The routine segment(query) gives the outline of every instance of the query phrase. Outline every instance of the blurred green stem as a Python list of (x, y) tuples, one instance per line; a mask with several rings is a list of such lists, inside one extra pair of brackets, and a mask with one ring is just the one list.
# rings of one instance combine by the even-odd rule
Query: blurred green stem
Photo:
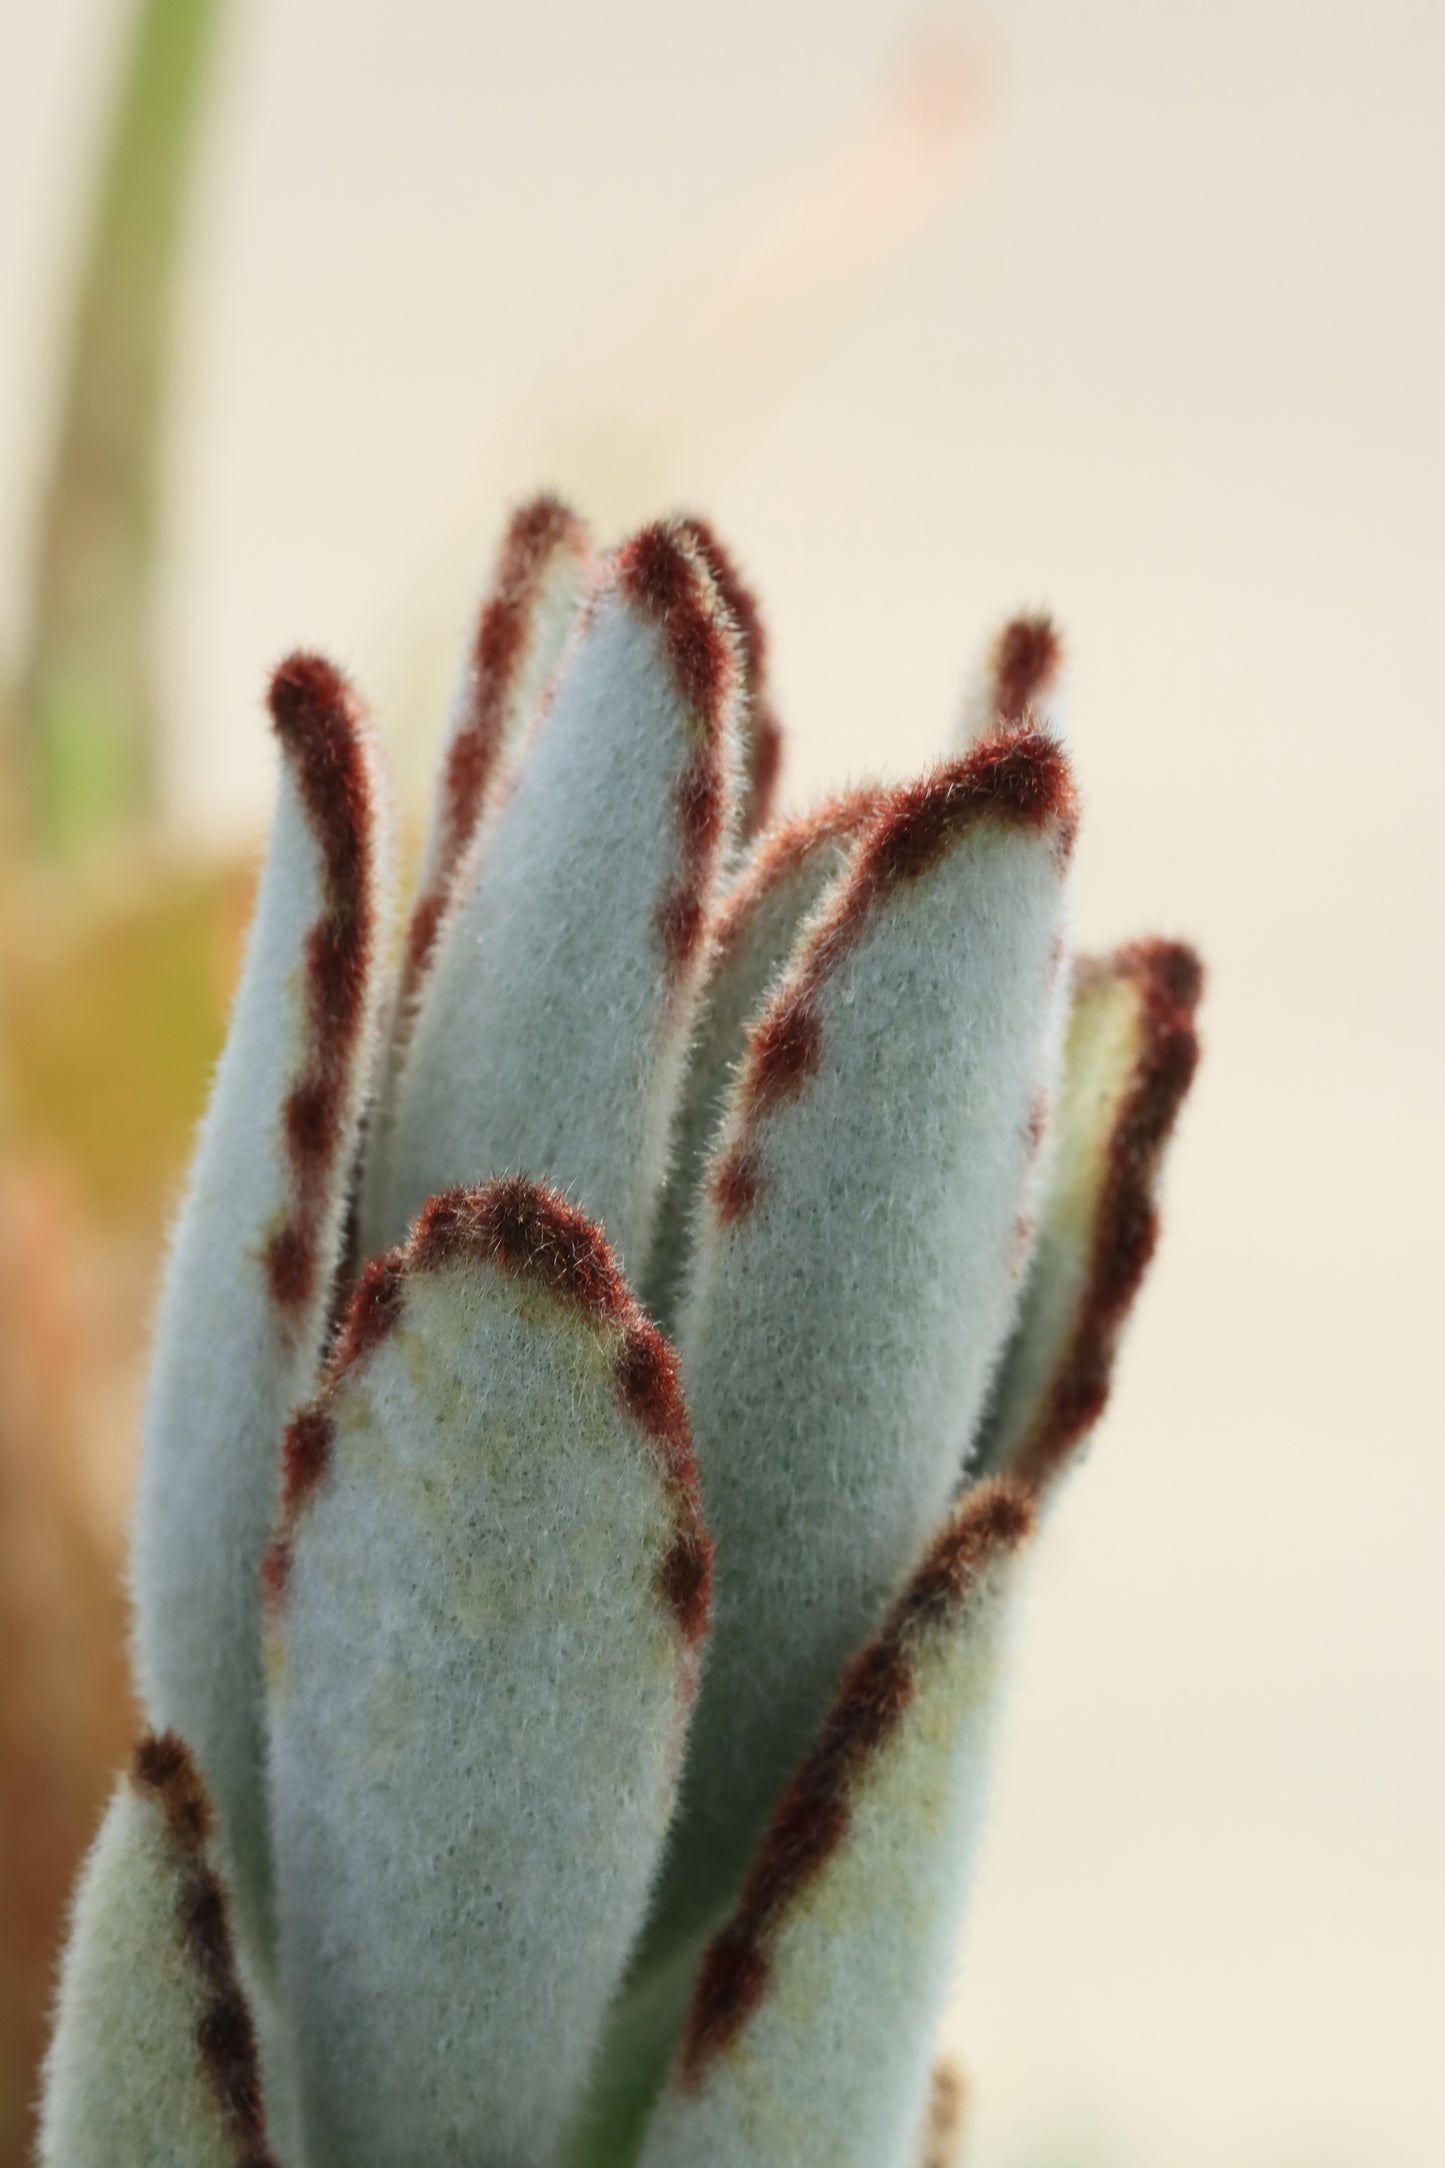
[(76, 298), (50, 476), (40, 511), (33, 613), (20, 702), (24, 781), (35, 840), (51, 852), (72, 853), (151, 810), (155, 784), (155, 712), (151, 652), (161, 436), (169, 361), (170, 303), (208, 59), (224, 0), (140, 0), (101, 172)]

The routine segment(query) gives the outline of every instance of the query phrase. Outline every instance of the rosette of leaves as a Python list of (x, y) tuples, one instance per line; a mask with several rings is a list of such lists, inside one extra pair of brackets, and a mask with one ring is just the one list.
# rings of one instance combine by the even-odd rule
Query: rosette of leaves
[(515, 518), (467, 660), (417, 897), (393, 944), (384, 787), (356, 697), (330, 665), (296, 655), (271, 683), (282, 783), (249, 955), (165, 1279), (133, 1565), (139, 1686), (151, 1721), (82, 1873), (46, 2077), (43, 2158), (61, 2168), (280, 2162), (330, 2168), (511, 2164), (888, 2164), (951, 2158), (959, 2093), (933, 2056), (978, 1830), (1013, 1591), (1037, 1522), (1105, 1402), (1117, 1335), (1153, 1247), (1157, 1164), (1194, 1064), (1195, 961), (1167, 942), (1075, 961), (1065, 921), (1076, 790), (1058, 729), (1059, 643), (1042, 619), (1006, 627), (975, 680), (955, 752), (920, 778), (770, 822), (779, 750), (757, 610), (715, 537), (698, 521), (659, 523), (600, 557), (576, 517), (546, 498)]

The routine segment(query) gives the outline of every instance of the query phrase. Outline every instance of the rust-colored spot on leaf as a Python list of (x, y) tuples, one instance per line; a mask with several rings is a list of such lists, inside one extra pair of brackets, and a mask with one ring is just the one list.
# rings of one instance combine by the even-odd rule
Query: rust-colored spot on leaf
[(285, 1512), (293, 1519), (298, 1508), (323, 1479), (330, 1463), (334, 1445), (334, 1425), (324, 1405), (314, 1403), (296, 1414), (288, 1425), (283, 1442), (283, 1498)]
[(274, 1613), (280, 1610), (285, 1601), (293, 1560), (293, 1546), (289, 1535), (278, 1533), (268, 1545), (263, 1557), (261, 1569), (261, 1582), (263, 1597), (267, 1609)]
[(309, 1229), (289, 1219), (270, 1239), (264, 1255), (264, 1268), (273, 1300), (284, 1316), (293, 1317), (307, 1306), (315, 1287), (316, 1267), (315, 1251)]
[(287, 1097), (283, 1115), (288, 1147), (293, 1162), (300, 1166), (310, 1167), (329, 1158), (337, 1131), (337, 1114), (334, 1079), (314, 1075), (297, 1084)]
[(685, 1641), (694, 1648), (702, 1646), (710, 1630), (712, 1611), (714, 1546), (704, 1532), (700, 1511), (693, 1500), (682, 1516), (685, 1522), (664, 1555), (660, 1579), (662, 1594)]
[(756, 1154), (745, 1146), (727, 1150), (713, 1163), (709, 1178), (709, 1191), (718, 1220), (724, 1226), (731, 1225), (747, 1217), (758, 1202), (765, 1186)]
[(336, 1058), (350, 1047), (359, 1026), (370, 959), (370, 945), (355, 917), (348, 910), (330, 915), (312, 930), (307, 945), (314, 1022), (324, 1066), (333, 1066)]
[(806, 991), (800, 991), (792, 997), (782, 996), (769, 1008), (752, 1035), (746, 1077), (746, 1106), (754, 1114), (788, 1099), (796, 1098), (821, 1065), (823, 1046), (822, 1023)]

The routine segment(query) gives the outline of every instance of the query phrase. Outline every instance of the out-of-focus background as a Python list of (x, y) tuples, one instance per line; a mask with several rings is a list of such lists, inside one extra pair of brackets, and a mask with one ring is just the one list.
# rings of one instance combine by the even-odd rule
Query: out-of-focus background
[(1194, 937), (1211, 963), (1206, 1062), (1176, 1150), (1163, 1248), (1095, 1454), (1050, 1531), (1028, 1607), (989, 1836), (951, 2023), (976, 2086), (970, 2168), (1436, 2168), (1445, 2155), (1445, 1625), (1440, 1375), (1442, 580), (1445, 14), (1418, 0), (1037, 0), (922, 16), (903, 0), (754, 0), (508, 9), (481, 0), (150, 0), (142, 13), (122, 0), (0, 0), (0, 643), (6, 711), (0, 820), (0, 2160), (18, 2161), (62, 1895), (128, 1733), (120, 1576), (147, 1323), (169, 1211), (218, 1041), (273, 771), (258, 699), (269, 663), (298, 640), (331, 648), (372, 696), (409, 805), (418, 805), (469, 604), (510, 499), (551, 481), (611, 528), (678, 503), (712, 513), (766, 598), (789, 744), (786, 795), (922, 763), (944, 742), (967, 658), (1001, 613), (1045, 601), (1069, 631), (1088, 815), (1078, 859), (1077, 928), (1088, 945), (1150, 928)]

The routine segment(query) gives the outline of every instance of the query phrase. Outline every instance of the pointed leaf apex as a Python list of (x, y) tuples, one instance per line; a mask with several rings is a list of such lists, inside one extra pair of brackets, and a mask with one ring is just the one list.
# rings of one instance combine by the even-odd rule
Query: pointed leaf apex
[(271, 714), (320, 862), (325, 911), (312, 927), (306, 945), (307, 1043), (305, 1057), (281, 1111), (293, 1191), (290, 1209), (266, 1245), (265, 1266), (273, 1299), (284, 1318), (302, 1315), (316, 1292), (318, 1215), (343, 1137), (359, 1037), (364, 1028), (379, 905), (377, 892), (378, 794), (375, 763), (360, 702), (344, 676), (320, 655), (297, 651), (276, 668), (268, 690)]
[(768, 671), (768, 639), (758, 599), (709, 521), (691, 515), (680, 523), (702, 554), (738, 631), (746, 706), (747, 747), (744, 762), (744, 803), (741, 827), (745, 838), (764, 830), (772, 814), (785, 751), (782, 728), (771, 702)]
[(1132, 1069), (1103, 1145), (1102, 1187), (1094, 1209), (1085, 1281), (1071, 1338), (1039, 1420), (1010, 1465), (1031, 1487), (1043, 1488), (1059, 1473), (1102, 1412), (1108, 1398), (1117, 1343), (1156, 1246), (1159, 1222), (1154, 1197), (1161, 1159), (1200, 1058), (1194, 1014), (1203, 992), (1204, 972), (1196, 953), (1186, 944), (1149, 938), (1078, 966), (1079, 995), (1100, 979), (1133, 983), (1140, 1001), (1137, 1048)]
[(964, 694), (958, 728), (960, 743), (967, 745), (1000, 730), (1031, 728), (1059, 729), (1067, 697), (1067, 653), (1056, 624), (1049, 614), (1039, 611), (1015, 615), (995, 634), (970, 675)]
[(590, 556), (590, 539), (584, 521), (557, 496), (545, 492), (519, 507), (508, 524), (494, 572), (492, 586), (478, 617), (470, 659), (465, 710), (446, 750), (437, 873), (442, 885), (449, 877), (475, 829), (482, 805), (504, 747), (509, 715), (530, 647), (537, 637), (537, 617), (547, 575), (555, 560), (569, 556), (580, 569)]
[[(438, 804), (426, 868), (408, 928), (402, 967), (402, 1001), (413, 1001), (430, 961), (460, 864), (477, 830), (512, 734), (527, 725), (527, 691), (540, 666), (544, 669), (562, 632), (548, 614), (557, 612), (557, 590), (581, 592), (588, 575), (592, 546), (586, 523), (555, 494), (542, 493), (520, 506), (509, 522), (472, 640), (460, 706), (444, 756)], [(559, 627), (570, 627), (571, 609), (562, 608)], [(535, 699), (543, 699), (543, 686), (532, 686)]]
[(1204, 967), (1197, 953), (1189, 944), (1158, 938), (1140, 940), (1117, 953), (1116, 963), (1131, 966), (1157, 987), (1162, 1000), (1191, 1015), (1201, 1000), (1205, 985)]
[(370, 877), (370, 846), (377, 812), (375, 780), (363, 737), (367, 728), (364, 707), (346, 677), (323, 656), (299, 650), (285, 659), (272, 674), (267, 700), (276, 734), (293, 773), (312, 830), (322, 854), (326, 879), (334, 909), (353, 901)]
[(726, 606), (737, 627), (746, 681), (750, 696), (766, 685), (768, 665), (768, 642), (759, 604), (732, 556), (710, 522), (693, 514), (678, 521), (679, 530), (692, 540), (704, 558)]
[(721, 725), (741, 686), (742, 664), (740, 635), (714, 572), (689, 523), (670, 519), (640, 529), (617, 553), (615, 581), (623, 597), (663, 630), (672, 675), (683, 700), (696, 712), (709, 735)]
[(337, 727), (337, 717), (350, 714), (354, 696), (343, 673), (325, 657), (315, 652), (295, 649), (273, 670), (267, 699), (278, 735), (288, 746)]
[(864, 850), (870, 892), (925, 874), (968, 829), (987, 818), (1018, 828), (1055, 832), (1065, 854), (1072, 846), (1077, 819), (1077, 796), (1069, 757), (1057, 739), (1046, 731), (1030, 727), (996, 731), (981, 740), (962, 758), (943, 765), (919, 782), (893, 791)]
[(1043, 613), (1017, 616), (1004, 626), (995, 643), (989, 659), (994, 713), (1001, 724), (1018, 725), (1043, 706), (1056, 688), (1063, 671), (1065, 656), (1062, 639), (1050, 615)]
[(621, 547), (613, 567), (613, 585), (624, 603), (661, 631), (666, 660), (678, 697), (688, 712), (693, 754), (677, 779), (671, 808), (678, 835), (678, 870), (659, 904), (656, 918), (670, 983), (687, 984), (704, 936), (722, 849), (736, 822), (737, 749), (732, 741), (744, 677), (739, 632), (708, 558), (687, 522), (673, 519), (647, 526)]

